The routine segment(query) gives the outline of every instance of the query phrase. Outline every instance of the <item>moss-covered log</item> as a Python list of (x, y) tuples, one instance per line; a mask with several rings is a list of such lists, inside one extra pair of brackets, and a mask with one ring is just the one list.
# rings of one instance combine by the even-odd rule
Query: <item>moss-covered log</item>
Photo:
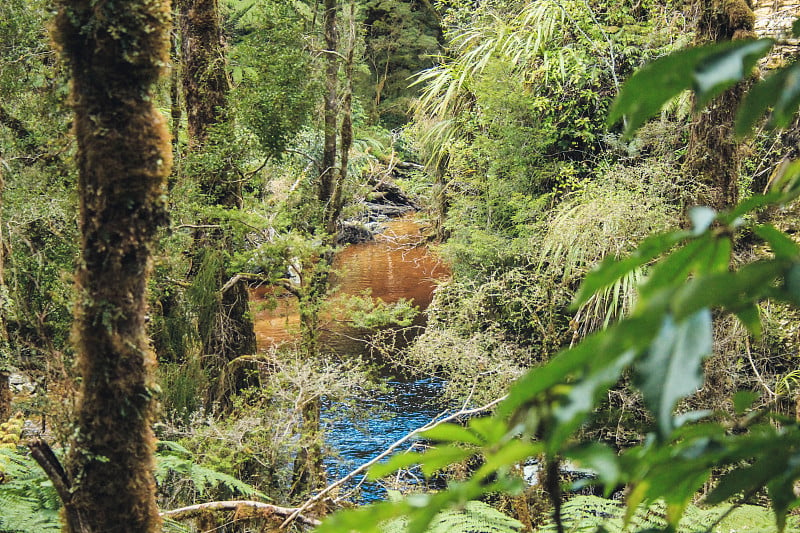
[(166, 221), (165, 182), (172, 163), (169, 135), (164, 118), (153, 105), (151, 89), (169, 58), (170, 0), (134, 0), (107, 2), (84, 0), (60, 0), (53, 35), (71, 71), (74, 126), (78, 149), (81, 255), (77, 273), (77, 296), (74, 339), (82, 382), (66, 469), (72, 493), (66, 504), (67, 532), (154, 532), (160, 530), (153, 472), (154, 439), (151, 428), (157, 387), (153, 381), (155, 359), (146, 336), (146, 285), (151, 266), (151, 248), (158, 229)]

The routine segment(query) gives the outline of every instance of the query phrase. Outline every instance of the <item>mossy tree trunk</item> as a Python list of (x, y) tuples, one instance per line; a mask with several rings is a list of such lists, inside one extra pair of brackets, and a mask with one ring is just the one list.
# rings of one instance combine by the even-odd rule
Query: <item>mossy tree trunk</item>
[[(745, 81), (730, 89), (717, 98), (704, 110), (697, 113), (691, 125), (690, 138), (685, 168), (689, 176), (697, 180), (702, 186), (696, 197), (696, 202), (721, 210), (736, 204), (739, 196), (738, 182), (741, 156), (738, 143), (733, 132), (735, 114), (749, 82)], [(696, 44), (701, 44), (754, 37), (753, 28), (755, 17), (747, 0), (701, 0), (701, 11), (697, 26)]]
[(71, 485), (65, 502), (66, 532), (160, 532), (153, 459), (155, 440), (151, 429), (157, 387), (152, 377), (156, 361), (146, 336), (147, 282), (151, 267), (151, 250), (159, 227), (166, 221), (165, 183), (172, 161), (167, 123), (154, 105), (151, 88), (169, 59), (170, 4), (168, 0), (133, 0), (97, 3), (86, 0), (60, 0), (53, 35), (71, 69), (74, 125), (78, 151), (81, 254), (78, 268), (74, 339), (81, 379), (74, 431), (66, 461), (66, 481)]
[[(182, 67), (183, 91), (187, 112), (189, 149), (196, 152), (207, 147), (213, 128), (225, 125), (229, 120), (227, 111), (229, 86), (226, 70), (225, 55), (218, 2), (214, 0), (180, 0), (180, 24), (182, 44)], [(230, 285), (215, 298), (213, 318), (200, 330), (206, 362), (213, 373), (222, 375), (226, 364), (242, 355), (255, 353), (256, 341), (252, 320), (249, 314), (249, 297), (245, 281)], [(215, 264), (215, 271), (204, 276), (212, 282), (206, 290), (220, 291), (227, 283), (226, 261), (206, 261), (207, 255), (234, 251), (230, 236), (220, 229), (200, 229), (195, 234), (194, 276), (202, 265)], [(209, 205), (238, 210), (242, 205), (242, 183), (230, 165), (224, 164), (214, 172), (208, 172), (198, 177), (200, 189)], [(225, 403), (230, 389), (218, 386), (214, 398)], [(241, 379), (234, 379), (234, 389), (242, 387)], [(204, 221), (213, 226), (216, 221)], [(224, 384), (225, 380), (221, 380), (218, 385)]]
[(2, 166), (0, 166), (0, 422), (7, 421), (11, 414), (11, 407), (12, 395), (9, 378), (13, 360), (10, 350), (7, 327), (6, 314), (9, 304), (7, 300), (7, 291), (5, 283), (5, 258), (6, 244), (2, 227), (3, 197), (5, 186)]

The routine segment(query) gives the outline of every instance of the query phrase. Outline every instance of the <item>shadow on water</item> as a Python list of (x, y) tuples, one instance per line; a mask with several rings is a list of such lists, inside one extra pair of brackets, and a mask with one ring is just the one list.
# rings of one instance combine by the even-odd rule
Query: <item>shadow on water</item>
[[(443, 382), (430, 377), (399, 376), (390, 380), (388, 392), (373, 394), (358, 400), (359, 405), (372, 414), (364, 420), (358, 420), (336, 403), (324, 405), (323, 420), (326, 429), (327, 441), (335, 454), (326, 461), (329, 481), (338, 479), (382, 452), (399, 439), (429, 421), (445, 409), (440, 399)], [(337, 254), (334, 265), (335, 275), (334, 282), (340, 294), (355, 295), (369, 289), (372, 296), (392, 304), (402, 298), (412, 300), (422, 311), (429, 306), (437, 281), (449, 277), (449, 270), (424, 244), (419, 225), (408, 216), (386, 222), (386, 230), (375, 241), (349, 246)], [(263, 348), (295, 338), (299, 323), (296, 305), (292, 297), (278, 297), (276, 309), (256, 312), (255, 327), (259, 346)], [(322, 335), (322, 343), (340, 355), (363, 355), (369, 350), (357, 333), (342, 324), (331, 324), (330, 333)], [(360, 502), (385, 498), (385, 490), (376, 483), (364, 483), (360, 488)], [(361, 480), (357, 477), (344, 491), (354, 488)], [(424, 319), (421, 315), (414, 324), (424, 327)], [(264, 293), (254, 293), (254, 299), (264, 298)], [(409, 442), (398, 450), (406, 449), (413, 444)]]

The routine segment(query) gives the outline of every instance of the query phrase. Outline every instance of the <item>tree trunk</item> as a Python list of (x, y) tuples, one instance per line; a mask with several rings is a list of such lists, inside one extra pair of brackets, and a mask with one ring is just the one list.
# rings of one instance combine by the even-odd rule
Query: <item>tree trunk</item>
[[(691, 126), (690, 138), (685, 167), (690, 176), (702, 185), (696, 196), (696, 202), (721, 210), (736, 204), (739, 196), (738, 183), (741, 156), (738, 143), (733, 134), (734, 118), (748, 83), (744, 81), (724, 93), (713, 101), (707, 108), (696, 115)], [(696, 44), (701, 44), (753, 37), (754, 15), (747, 0), (702, 0), (700, 17), (697, 28)]]
[(151, 250), (159, 227), (166, 222), (165, 183), (172, 161), (169, 136), (165, 120), (154, 106), (152, 87), (169, 58), (170, 9), (168, 0), (134, 0), (99, 3), (82, 0), (61, 0), (53, 34), (71, 70), (74, 125), (78, 149), (81, 256), (77, 274), (77, 297), (74, 338), (81, 380), (74, 432), (67, 457), (66, 477), (72, 485), (65, 507), (67, 532), (155, 532), (160, 530), (153, 467), (154, 436), (151, 429), (157, 388), (152, 376), (156, 362), (146, 335), (147, 280), (151, 269)]
[[(230, 87), (225, 68), (225, 50), (223, 42), (219, 9), (217, 0), (180, 0), (180, 20), (182, 44), (182, 70), (184, 95), (187, 111), (189, 145), (190, 151), (199, 151), (206, 146), (212, 128), (227, 123), (227, 95)], [(242, 280), (218, 295), (214, 303), (214, 318), (205, 331), (201, 331), (204, 354), (211, 357), (204, 358), (215, 372), (237, 357), (256, 352), (256, 341), (252, 320), (249, 315), (249, 296), (246, 284)], [(197, 176), (201, 191), (210, 205), (236, 209), (242, 207), (242, 184), (231, 165), (224, 165), (216, 171)], [(233, 252), (233, 242), (220, 230), (198, 230), (195, 235), (195, 265), (208, 264), (204, 259), (205, 255), (221, 249)], [(214, 283), (213, 290), (219, 290), (227, 281), (224, 262), (219, 262), (215, 272), (206, 274)], [(230, 391), (218, 386), (213, 399), (224, 401)], [(204, 221), (212, 225), (216, 221)]]
[(339, 174), (336, 170), (337, 139), (338, 97), (338, 86), (339, 58), (337, 49), (338, 45), (338, 32), (336, 24), (337, 6), (337, 0), (325, 0), (323, 18), (326, 68), (324, 106), (324, 141), (322, 163), (322, 172), (319, 178), (319, 188), (318, 197), (323, 209), (323, 220), (327, 231), (331, 233), (330, 222), (332, 218), (329, 214), (333, 207), (331, 203)]
[[(11, 408), (12, 394), (9, 381), (11, 368), (13, 360), (10, 350), (5, 312), (8, 307), (8, 302), (0, 300), (0, 422), (8, 420), (11, 414)], [(3, 196), (5, 185), (2, 166), (0, 166), (0, 298), (4, 300), (8, 294), (5, 284), (5, 255), (6, 247), (2, 225)]]

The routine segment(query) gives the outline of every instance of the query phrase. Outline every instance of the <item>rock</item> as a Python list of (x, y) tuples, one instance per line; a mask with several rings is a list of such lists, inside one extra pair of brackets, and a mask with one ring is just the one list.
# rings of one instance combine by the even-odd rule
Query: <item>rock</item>
[(357, 244), (374, 240), (374, 231), (369, 226), (372, 224), (366, 224), (356, 221), (347, 221), (342, 224), (336, 236), (336, 244)]
[(9, 383), (12, 390), (15, 394), (25, 393), (32, 394), (36, 391), (36, 384), (24, 374), (20, 373), (11, 373), (9, 376)]

